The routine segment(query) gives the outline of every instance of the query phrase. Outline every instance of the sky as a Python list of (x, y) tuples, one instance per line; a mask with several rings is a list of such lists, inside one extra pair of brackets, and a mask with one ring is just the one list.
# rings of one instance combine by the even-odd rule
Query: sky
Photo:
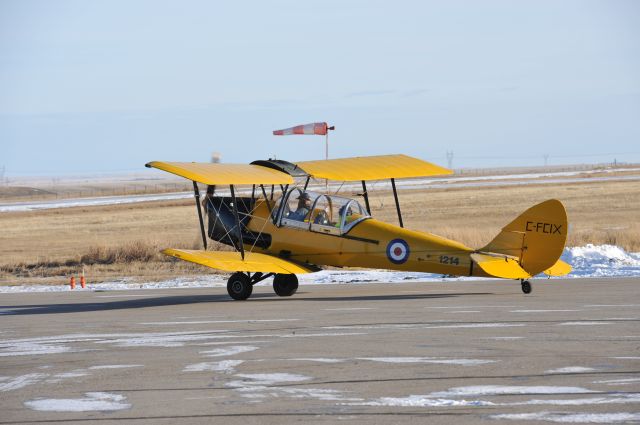
[(272, 130), (324, 120), (337, 128), (330, 136), (330, 157), (403, 153), (447, 166), (446, 152), (453, 152), (453, 167), (543, 165), (546, 154), (549, 164), (617, 162), (640, 162), (640, 1), (492, 1), (232, 1), (68, 1), (0, 0), (0, 167), (9, 176), (142, 172), (147, 161), (208, 161), (213, 151), (221, 152), (223, 162), (244, 163), (272, 157), (294, 161), (324, 158), (323, 136), (272, 136)]

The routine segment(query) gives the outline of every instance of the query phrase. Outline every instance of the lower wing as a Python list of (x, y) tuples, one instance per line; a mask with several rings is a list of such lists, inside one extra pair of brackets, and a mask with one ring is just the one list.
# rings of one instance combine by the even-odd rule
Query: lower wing
[(312, 265), (304, 263), (299, 263), (289, 260), (266, 254), (246, 252), (244, 260), (238, 252), (171, 249), (166, 249), (161, 252), (167, 255), (186, 261), (225, 271), (260, 272), (266, 273), (289, 274), (302, 274), (315, 272), (320, 269)]

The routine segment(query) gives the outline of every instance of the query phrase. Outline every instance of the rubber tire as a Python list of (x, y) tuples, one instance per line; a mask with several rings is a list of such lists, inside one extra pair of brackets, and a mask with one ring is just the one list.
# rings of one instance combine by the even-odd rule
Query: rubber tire
[(227, 290), (229, 295), (235, 300), (245, 300), (251, 296), (253, 287), (251, 283), (250, 279), (247, 274), (240, 272), (235, 272), (229, 279), (227, 285)]
[(298, 277), (294, 274), (276, 274), (273, 281), (273, 288), (275, 293), (279, 296), (283, 297), (287, 296), (291, 296), (297, 292), (298, 286)]
[(529, 281), (523, 281), (521, 284), (522, 292), (525, 294), (530, 294), (532, 291), (532, 287)]

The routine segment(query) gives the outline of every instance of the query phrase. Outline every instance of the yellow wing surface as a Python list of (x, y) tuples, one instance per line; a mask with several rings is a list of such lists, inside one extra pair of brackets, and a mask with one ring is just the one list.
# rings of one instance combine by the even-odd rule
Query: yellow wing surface
[(295, 163), (306, 172), (316, 178), (343, 181), (376, 180), (395, 178), (408, 178), (452, 174), (453, 171), (419, 159), (404, 155), (382, 155), (380, 156), (354, 157), (348, 158), (300, 162)]
[(532, 276), (520, 266), (517, 260), (507, 257), (495, 256), (477, 253), (472, 253), (471, 258), (483, 271), (492, 276), (509, 279), (526, 279)]
[(566, 275), (570, 273), (572, 269), (571, 265), (561, 260), (557, 260), (555, 264), (549, 268), (543, 271), (544, 273), (550, 276), (562, 276)]
[(316, 271), (309, 267), (277, 257), (260, 253), (246, 252), (244, 261), (238, 252), (213, 251), (172, 249), (166, 249), (161, 252), (167, 255), (186, 261), (225, 271), (230, 271), (234, 272), (238, 271), (289, 274), (304, 274)]
[(194, 181), (209, 185), (272, 184), (291, 184), (294, 180), (290, 175), (273, 169), (257, 165), (243, 164), (197, 163), (193, 162), (168, 162), (155, 161), (145, 164), (149, 168), (156, 168), (185, 178)]

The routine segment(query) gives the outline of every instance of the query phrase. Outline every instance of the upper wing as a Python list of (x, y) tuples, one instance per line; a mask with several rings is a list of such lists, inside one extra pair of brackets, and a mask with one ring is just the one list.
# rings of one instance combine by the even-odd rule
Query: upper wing
[(288, 174), (269, 168), (257, 165), (243, 164), (197, 163), (193, 162), (166, 162), (154, 161), (146, 164), (148, 168), (155, 168), (172, 173), (190, 180), (209, 185), (264, 184), (289, 184), (293, 183), (293, 178)]
[(383, 155), (377, 156), (358, 157), (300, 162), (295, 164), (314, 177), (340, 181), (377, 180), (395, 178), (404, 178), (451, 174), (453, 171), (419, 159), (404, 155)]
[(164, 249), (163, 253), (183, 260), (203, 265), (212, 268), (227, 271), (261, 272), (265, 273), (294, 274), (300, 274), (311, 273), (317, 271), (313, 266), (294, 262), (277, 257), (265, 254), (250, 252), (246, 252), (244, 261), (238, 252), (216, 251), (188, 250), (176, 249)]

